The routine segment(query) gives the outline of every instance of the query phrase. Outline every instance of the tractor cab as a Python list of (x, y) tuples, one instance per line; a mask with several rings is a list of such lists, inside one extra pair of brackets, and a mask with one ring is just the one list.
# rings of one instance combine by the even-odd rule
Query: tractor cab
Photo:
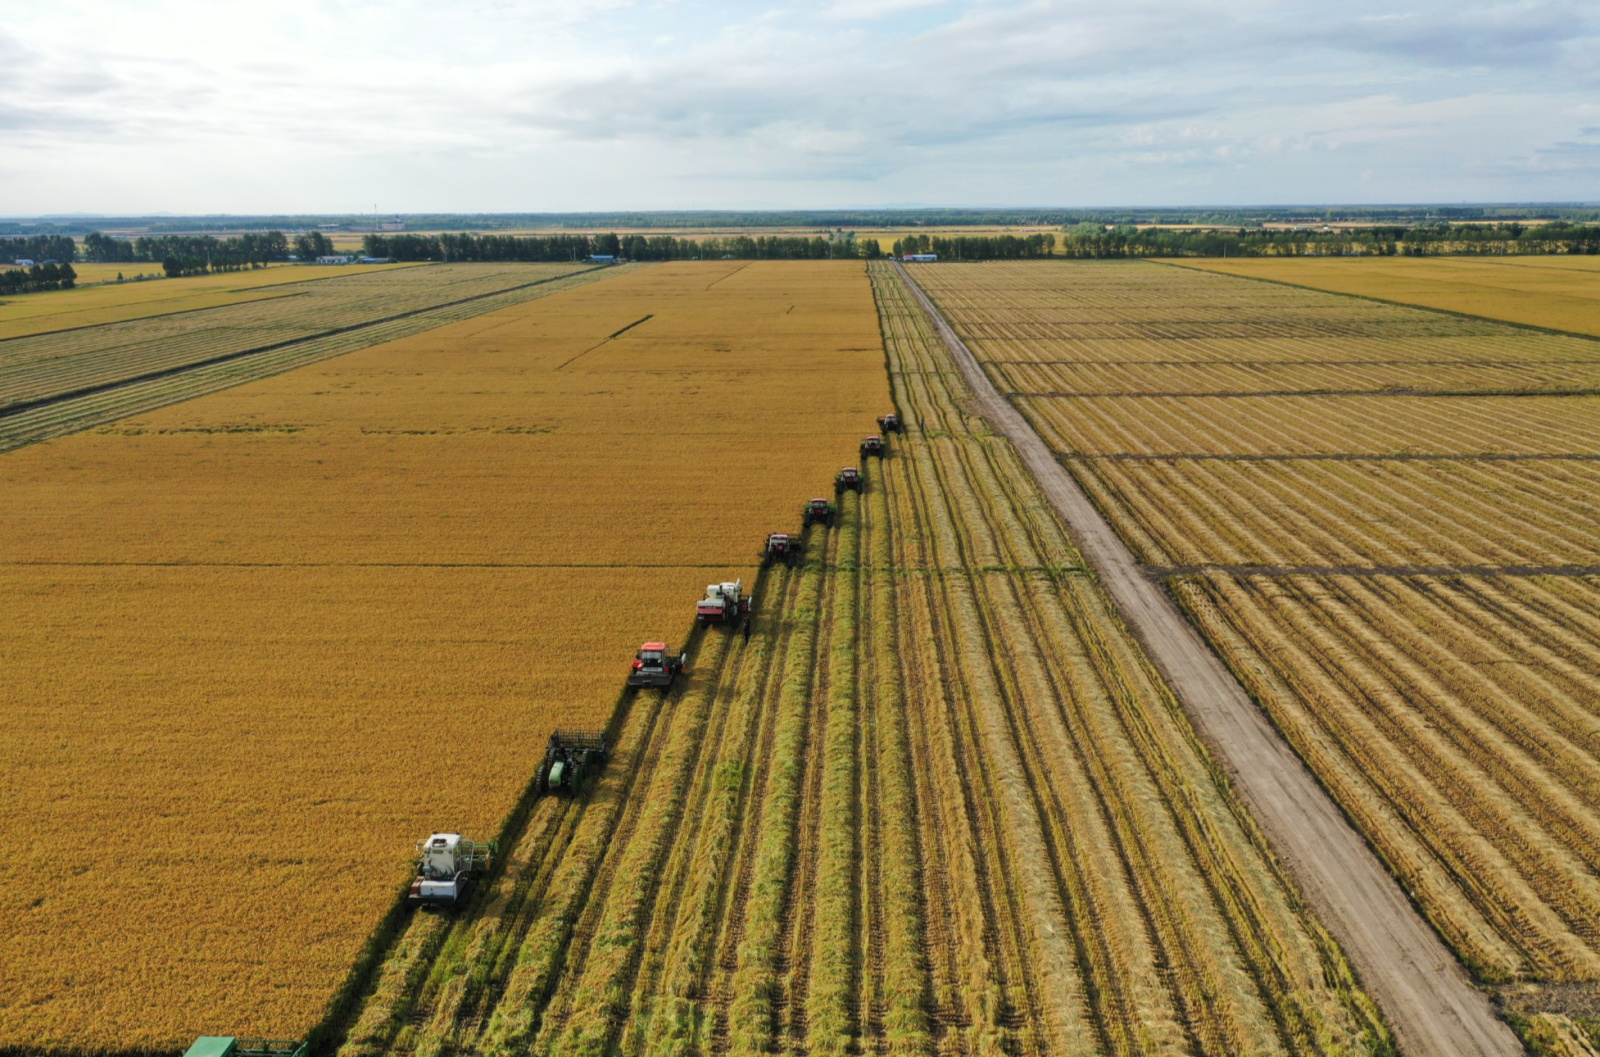
[(886, 434), (898, 432), (902, 432), (902, 426), (896, 414), (892, 412), (877, 419), (879, 425), (882, 432)]
[(645, 642), (639, 649), (633, 661), (627, 680), (627, 687), (650, 687), (669, 688), (679, 674), (683, 674), (686, 664), (686, 653), (674, 654), (664, 642)]
[(878, 435), (873, 435), (864, 438), (860, 444), (860, 453), (863, 458), (870, 457), (876, 457), (881, 458), (885, 455), (886, 445), (882, 437)]
[(825, 498), (821, 497), (815, 497), (808, 501), (803, 511), (803, 524), (808, 527), (813, 524), (818, 523), (831, 527), (834, 521), (835, 511), (834, 504)]
[(841, 469), (835, 476), (835, 485), (836, 495), (848, 490), (859, 492), (862, 490), (863, 480), (858, 467), (850, 466)]

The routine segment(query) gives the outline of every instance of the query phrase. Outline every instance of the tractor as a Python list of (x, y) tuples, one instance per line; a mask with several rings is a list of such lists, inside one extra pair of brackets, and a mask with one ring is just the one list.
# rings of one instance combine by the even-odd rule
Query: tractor
[(696, 625), (722, 624), (734, 626), (749, 615), (751, 608), (751, 599), (743, 592), (742, 579), (730, 582), (715, 583), (707, 585), (706, 594), (697, 604)]
[(454, 833), (435, 833), (418, 843), (417, 872), (406, 898), (408, 907), (431, 905), (451, 907), (463, 904), (469, 899), (480, 877), (487, 871), (492, 856), (497, 853), (497, 843), (493, 841), (475, 841)]
[(892, 412), (877, 419), (881, 431), (885, 434), (894, 433), (903, 431), (903, 427), (896, 413)]
[(803, 510), (803, 525), (807, 527), (818, 522), (831, 528), (835, 517), (835, 507), (833, 503), (822, 497), (811, 498)]
[(548, 741), (546, 756), (536, 776), (537, 792), (555, 795), (576, 796), (585, 777), (600, 770), (608, 755), (607, 737), (603, 731), (555, 730)]
[(873, 435), (864, 438), (860, 444), (860, 453), (863, 458), (872, 457), (883, 458), (886, 452), (886, 444), (882, 437), (877, 435)]
[(219, 1036), (199, 1036), (182, 1057), (305, 1057), (309, 1049), (304, 1041)]
[(840, 495), (847, 490), (853, 490), (859, 494), (863, 489), (864, 481), (858, 467), (848, 466), (841, 469), (836, 475), (834, 481), (836, 495)]
[(798, 562), (803, 552), (803, 542), (798, 535), (786, 533), (773, 533), (768, 536), (762, 552), (763, 564), (768, 566), (779, 563), (793, 566)]
[(630, 688), (653, 687), (667, 689), (671, 687), (677, 676), (685, 672), (687, 657), (686, 651), (674, 656), (664, 642), (646, 642), (639, 648), (628, 675), (626, 685)]

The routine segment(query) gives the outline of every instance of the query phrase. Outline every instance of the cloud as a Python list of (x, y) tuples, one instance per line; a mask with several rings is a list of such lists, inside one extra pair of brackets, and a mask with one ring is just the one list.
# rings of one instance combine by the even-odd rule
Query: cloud
[(1519, 178), (1531, 187), (1579, 190), (1584, 129), (1593, 128), (1600, 18), (1590, 3), (1354, 0), (1333, 7), (1274, 0), (864, 0), (834, 3), (643, 0), (429, 3), (418, 0), (301, 0), (231, 5), (165, 0), (134, 6), (64, 0), (9, 16), (0, 38), (0, 124), (11, 160), (0, 175), (0, 195), (12, 211), (159, 208), (173, 211), (327, 209), (383, 191), (389, 209), (526, 209), (745, 205), (781, 193), (777, 206), (883, 201), (1076, 203), (1168, 200), (1179, 191), (1223, 200), (1302, 200), (1363, 184), (1372, 197), (1515, 197)]

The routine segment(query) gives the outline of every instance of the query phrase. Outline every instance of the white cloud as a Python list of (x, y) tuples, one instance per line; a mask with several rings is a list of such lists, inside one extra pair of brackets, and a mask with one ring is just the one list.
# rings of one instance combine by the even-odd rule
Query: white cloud
[(1591, 138), (1600, 20), (1591, 3), (1356, 0), (1333, 7), (1272, 0), (1125, 0), (839, 0), (831, 6), (776, 0), (769, 5), (611, 0), (457, 4), (307, 0), (219, 4), (165, 0), (136, 5), (63, 0), (9, 14), (0, 38), (0, 211), (251, 211), (381, 209), (388, 211), (817, 206), (889, 202), (1053, 204), (1594, 197)]

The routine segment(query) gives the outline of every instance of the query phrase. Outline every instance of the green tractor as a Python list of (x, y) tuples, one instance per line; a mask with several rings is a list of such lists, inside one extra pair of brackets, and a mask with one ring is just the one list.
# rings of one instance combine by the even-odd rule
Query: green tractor
[(307, 1057), (307, 1044), (302, 1041), (219, 1036), (200, 1036), (185, 1052), (184, 1057)]
[(604, 731), (585, 731), (557, 730), (550, 735), (545, 761), (541, 764), (536, 779), (538, 793), (572, 797), (577, 795), (586, 777), (599, 771), (604, 764), (608, 755), (607, 739)]

